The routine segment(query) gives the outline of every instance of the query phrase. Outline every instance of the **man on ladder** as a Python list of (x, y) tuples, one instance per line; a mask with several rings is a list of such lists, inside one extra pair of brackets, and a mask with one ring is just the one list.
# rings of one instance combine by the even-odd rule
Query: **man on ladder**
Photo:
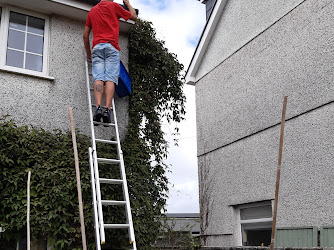
[[(101, 2), (91, 9), (88, 15), (83, 35), (84, 44), (87, 56), (87, 60), (85, 63), (87, 92), (88, 102), (90, 110), (89, 114), (91, 127), (91, 137), (92, 147), (89, 148), (89, 159), (91, 172), (92, 194), (95, 226), (96, 244), (97, 250), (101, 250), (101, 245), (105, 244), (105, 229), (128, 229), (129, 237), (129, 242), (132, 246), (132, 250), (137, 250), (135, 238), (128, 190), (123, 155), (120, 143), (116, 114), (115, 105), (113, 98), (115, 90), (115, 84), (118, 85), (118, 80), (120, 68), (120, 59), (119, 54), (120, 48), (118, 43), (119, 29), (119, 19), (122, 18), (126, 20), (130, 19), (135, 21), (137, 18), (136, 11), (133, 9), (128, 0), (123, 1), (129, 12), (112, 0), (101, 0)], [(112, 223), (112, 221), (105, 223), (103, 216), (103, 211), (102, 206), (125, 206), (126, 214), (126, 223)], [(100, 184), (107, 185), (121, 185), (123, 190), (123, 196), (124, 200), (111, 200), (106, 197), (103, 198), (101, 193)], [(108, 144), (115, 145), (117, 149), (117, 159), (110, 159), (98, 157), (96, 143)], [(104, 164), (120, 165), (120, 177), (112, 178), (100, 178), (99, 167), (99, 163)], [(115, 140), (108, 140), (104, 138), (95, 138), (94, 126), (99, 124), (102, 119), (105, 127), (113, 127), (115, 130)], [(92, 62), (92, 71), (94, 79), (94, 92), (96, 107), (93, 115), (91, 107), (90, 85), (87, 62)], [(93, 49), (91, 52), (89, 36), (93, 29)], [(101, 106), (104, 89), (105, 87), (105, 107)], [(113, 123), (111, 123), (111, 113), (113, 113)]]
[[(111, 123), (111, 110), (112, 101), (115, 90), (115, 83), (117, 86), (120, 67), (120, 58), (119, 53), (120, 49), (119, 44), (119, 20), (121, 17), (126, 20), (129, 19), (135, 21), (137, 18), (136, 12), (133, 8), (128, 0), (123, 1), (129, 11), (126, 10), (112, 0), (101, 0), (101, 2), (91, 9), (88, 14), (83, 34), (83, 39), (88, 62), (92, 62), (92, 72), (94, 79), (94, 93), (96, 105), (96, 109), (94, 113), (93, 120), (99, 123), (102, 119), (104, 123)], [(92, 50), (91, 52), (89, 37), (91, 30), (93, 30), (93, 43)], [(104, 86), (105, 84), (105, 108), (101, 107)]]

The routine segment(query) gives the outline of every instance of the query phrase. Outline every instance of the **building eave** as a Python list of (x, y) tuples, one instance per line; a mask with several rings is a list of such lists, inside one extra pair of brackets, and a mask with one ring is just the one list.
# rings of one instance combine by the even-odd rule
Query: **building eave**
[(186, 74), (185, 79), (186, 84), (195, 85), (197, 80), (196, 77), (197, 72), (200, 64), (213, 34), (220, 18), (224, 10), (227, 0), (217, 0), (215, 4), (212, 12), (204, 28), (201, 36), (194, 53), (189, 66)]
[[(0, 4), (4, 4), (28, 9), (34, 11), (50, 15), (54, 14), (63, 16), (80, 21), (85, 22), (87, 15), (89, 11), (98, 1), (94, 0), (38, 0), (40, 1), (32, 0), (0, 0)], [(135, 22), (131, 20), (125, 21), (124, 19), (120, 19), (119, 24), (120, 22), (120, 32), (124, 34), (128, 33), (129, 29), (132, 27)]]

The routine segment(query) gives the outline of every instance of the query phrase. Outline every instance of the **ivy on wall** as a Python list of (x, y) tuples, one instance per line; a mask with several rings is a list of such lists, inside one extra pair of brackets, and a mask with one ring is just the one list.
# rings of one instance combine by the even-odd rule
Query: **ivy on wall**
[[(137, 20), (135, 25), (131, 31), (129, 37), (129, 72), (132, 79), (132, 95), (130, 96), (129, 121), (128, 132), (125, 140), (122, 145), (125, 156), (125, 163), (130, 174), (129, 178), (131, 181), (129, 185), (130, 192), (135, 198), (131, 201), (131, 205), (137, 207), (134, 217), (136, 232), (141, 231), (147, 232), (146, 237), (135, 237), (140, 246), (148, 246), (155, 241), (159, 231), (160, 223), (159, 217), (166, 204), (168, 188), (168, 181), (165, 174), (167, 167), (164, 162), (168, 152), (168, 143), (164, 138), (164, 134), (161, 127), (163, 118), (170, 122), (179, 122), (183, 119), (185, 98), (183, 91), (183, 83), (181, 80), (181, 73), (183, 69), (183, 65), (178, 62), (176, 55), (169, 52), (164, 46), (164, 42), (156, 38), (156, 34), (151, 22)], [(145, 205), (140, 200), (136, 197), (141, 197)]]
[[(163, 42), (156, 38), (156, 34), (150, 22), (138, 20), (129, 35), (129, 70), (132, 80), (132, 94), (129, 100), (129, 123), (126, 137), (122, 144), (136, 237), (138, 249), (150, 249), (157, 237), (161, 223), (160, 216), (166, 205), (168, 189), (168, 180), (165, 175), (167, 167), (164, 161), (168, 152), (168, 143), (161, 128), (162, 119), (172, 122), (180, 122), (183, 118), (185, 97), (182, 90), (181, 74), (183, 67), (174, 55), (166, 49)], [(31, 128), (27, 126), (19, 127), (6, 116), (0, 120), (0, 224), (5, 230), (0, 236), (0, 247), (15, 248), (15, 242), (26, 237), (26, 189), (27, 171), (32, 170), (31, 187), (31, 233), (33, 238), (42, 239), (50, 239), (54, 249), (81, 249), (81, 237), (72, 142), (70, 133), (57, 130), (52, 132), (37, 128)], [(89, 249), (95, 249), (93, 214), (91, 204), (90, 176), (87, 151), (90, 144), (90, 138), (77, 132), (77, 142), (79, 158), (87, 241)], [(112, 248), (122, 248), (128, 246), (127, 230), (108, 233), (106, 242), (112, 242)], [(113, 223), (126, 223), (121, 219), (125, 218), (124, 210), (107, 207), (104, 211), (106, 221)], [(102, 195), (108, 199), (122, 199), (122, 189), (113, 185), (103, 185), (101, 189)], [(101, 173), (106, 173), (105, 178), (117, 178), (120, 170), (100, 164)], [(109, 145), (99, 145), (98, 152), (105, 152), (101, 157), (114, 158), (116, 150), (111, 150)]]

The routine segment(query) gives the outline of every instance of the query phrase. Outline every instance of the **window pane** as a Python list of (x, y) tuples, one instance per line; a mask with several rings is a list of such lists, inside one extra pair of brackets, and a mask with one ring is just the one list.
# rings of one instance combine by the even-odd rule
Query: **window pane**
[(240, 209), (240, 214), (241, 220), (257, 219), (264, 218), (271, 218), (272, 216), (272, 210), (271, 205), (267, 205), (263, 206), (253, 207), (248, 208)]
[(37, 18), (29, 16), (28, 19), (28, 32), (34, 33), (35, 34), (44, 35), (44, 25), (45, 21), (42, 19)]
[(22, 50), (24, 50), (25, 33), (23, 32), (13, 30), (9, 30), (8, 39), (8, 47), (11, 48)]
[(42, 56), (38, 56), (30, 54), (26, 54), (26, 69), (28, 69), (41, 72), (42, 70)]
[(258, 223), (254, 224), (246, 224), (242, 225), (242, 245), (245, 246), (260, 246), (263, 244), (264, 246), (268, 246), (270, 245), (271, 237), (271, 227), (272, 227), (271, 223)]
[(23, 68), (23, 63), (24, 53), (22, 52), (14, 51), (9, 49), (8, 48), (7, 53), (6, 65), (16, 67)]
[(43, 54), (43, 37), (38, 36), (30, 34), (27, 34), (27, 45), (26, 50), (29, 52), (31, 52), (39, 54)]
[(25, 15), (14, 12), (10, 12), (10, 20), (9, 27), (14, 29), (18, 29), (24, 31), (26, 30), (26, 17)]

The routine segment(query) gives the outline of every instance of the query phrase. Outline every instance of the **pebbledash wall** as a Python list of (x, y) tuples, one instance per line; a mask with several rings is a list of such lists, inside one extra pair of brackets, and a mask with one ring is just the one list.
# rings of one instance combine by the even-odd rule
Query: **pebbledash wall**
[(269, 1), (255, 0), (251, 1), (229, 0), (226, 4), (197, 70), (193, 72), (196, 95), (199, 177), (202, 243), (206, 246), (240, 246), (242, 242), (240, 215), (240, 208), (252, 204), (260, 204), (264, 201), (270, 204), (274, 198), (283, 97), (288, 96), (287, 110), (277, 225), (279, 227), (320, 227), (334, 225), (334, 181), (334, 51), (334, 2), (330, 0), (305, 0)]
[[(72, 106), (76, 127), (83, 133), (90, 135), (89, 117), (84, 60), (84, 49), (82, 36), (86, 18), (88, 11), (82, 10), (78, 11), (79, 7), (84, 6), (87, 10), (87, 4), (81, 4), (80, 1), (40, 1), (41, 11), (36, 10), (34, 1), (27, 1), (22, 4), (22, 1), (11, 1), (11, 5), (7, 4), (6, 1), (0, 0), (0, 6), (3, 10), (8, 7), (13, 8), (19, 13), (24, 13), (28, 12), (32, 16), (41, 14), (49, 18), (49, 29), (48, 33), (49, 39), (48, 62), (49, 73), (48, 76), (54, 79), (47, 79), (39, 77), (0, 70), (0, 81), (1, 85), (0, 92), (0, 115), (4, 115), (8, 114), (20, 125), (31, 125), (49, 130), (57, 129), (70, 130), (68, 107)], [(121, 137), (124, 137), (128, 118), (128, 98), (118, 98), (116, 94), (116, 103), (119, 129)], [(127, 32), (120, 32), (121, 59), (127, 68), (128, 62), (128, 45)], [(52, 4), (52, 8), (43, 13), (43, 5)], [(61, 11), (62, 9), (66, 10), (65, 15), (55, 14)], [(80, 16), (76, 15), (71, 16), (72, 11), (74, 13), (78, 12)], [(74, 3), (75, 8), (67, 5)], [(15, 7), (16, 2), (19, 4)], [(61, 10), (57, 10), (58, 6)]]

